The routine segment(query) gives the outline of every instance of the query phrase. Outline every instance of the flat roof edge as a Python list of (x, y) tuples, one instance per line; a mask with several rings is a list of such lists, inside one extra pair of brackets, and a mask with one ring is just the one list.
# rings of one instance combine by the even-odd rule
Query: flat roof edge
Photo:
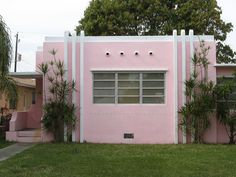
[(39, 78), (43, 76), (41, 73), (37, 72), (11, 72), (10, 71), (9, 76), (19, 78)]
[[(165, 36), (84, 36), (83, 39), (84, 42), (142, 42), (161, 41), (173, 41), (173, 36), (171, 35), (167, 35)], [(207, 41), (214, 42), (214, 36), (212, 35), (194, 35), (193, 40), (196, 41), (202, 40)], [(45, 42), (64, 42), (65, 37), (52, 37), (48, 36), (50, 37), (45, 37), (44, 43)], [(79, 42), (81, 37), (80, 36), (76, 36), (77, 43), (78, 42)], [(72, 41), (71, 40), (73, 36), (67, 36), (68, 41)], [(190, 41), (190, 38), (187, 34), (186, 37), (186, 41)], [(180, 36), (177, 37), (178, 41), (181, 41), (182, 37)]]
[(236, 64), (228, 63), (227, 64), (223, 63), (221, 64), (214, 64), (215, 67), (236, 67)]

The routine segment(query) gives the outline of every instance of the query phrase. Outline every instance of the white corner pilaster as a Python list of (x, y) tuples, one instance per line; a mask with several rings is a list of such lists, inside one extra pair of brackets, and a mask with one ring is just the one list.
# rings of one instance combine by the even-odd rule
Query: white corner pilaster
[(81, 31), (80, 36), (80, 142), (83, 143), (84, 141), (84, 131), (83, 120), (84, 116), (83, 118), (84, 110), (84, 31)]
[[(186, 102), (186, 97), (185, 92), (186, 88), (185, 84), (186, 78), (186, 41), (185, 30), (181, 30), (181, 35), (182, 51), (182, 106), (184, 106)], [(183, 144), (186, 144), (186, 129), (183, 125), (182, 129), (183, 133)]]
[[(65, 71), (66, 71), (64, 76), (64, 80), (68, 80), (68, 43), (69, 33), (67, 30), (64, 34), (64, 67)], [(64, 126), (64, 141), (67, 141), (67, 127), (65, 123)]]
[(178, 57), (178, 43), (177, 34), (177, 30), (173, 30), (173, 61), (174, 67), (173, 71), (174, 85), (174, 111), (173, 109), (174, 115), (173, 114), (174, 119), (174, 143), (177, 144), (178, 144), (178, 61), (177, 63)]
[(193, 65), (193, 61), (192, 60), (194, 56), (194, 42), (193, 44), (194, 38), (194, 31), (193, 30), (189, 30), (190, 45), (190, 73), (194, 72), (193, 71), (193, 67), (194, 67)]
[[(72, 81), (76, 81), (76, 33), (73, 33), (72, 38)], [(77, 105), (76, 92), (77, 91), (73, 90), (72, 95), (72, 103), (75, 105)], [(76, 129), (77, 131), (76, 126), (75, 124), (75, 129), (72, 129), (72, 142), (76, 142)]]
[[(194, 70), (193, 60), (194, 54), (194, 31), (193, 30), (189, 30), (189, 34), (190, 42), (189, 40), (190, 44), (190, 77), (193, 72)], [(191, 142), (195, 141), (194, 140), (193, 136), (191, 134)]]

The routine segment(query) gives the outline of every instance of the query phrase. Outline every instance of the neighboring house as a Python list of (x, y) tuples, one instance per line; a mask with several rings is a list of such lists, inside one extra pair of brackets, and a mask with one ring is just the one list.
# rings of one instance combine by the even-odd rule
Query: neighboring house
[[(63, 60), (68, 71), (67, 76), (68, 80), (75, 79), (78, 92), (73, 94), (73, 102), (77, 107), (77, 122), (75, 130), (73, 133), (73, 141), (80, 142), (105, 143), (157, 143), (161, 144), (186, 143), (186, 138), (177, 124), (179, 123), (178, 110), (185, 103), (184, 82), (189, 76), (192, 71), (192, 67), (191, 58), (193, 57), (195, 48), (199, 48), (199, 40), (204, 40), (206, 45), (210, 47), (208, 57), (210, 62), (209, 69), (209, 79), (216, 82), (218, 76), (225, 75), (231, 75), (236, 65), (231, 64), (225, 65), (216, 63), (216, 44), (213, 36), (194, 36), (192, 29), (187, 36), (183, 30), (179, 37), (174, 30), (172, 36), (105, 36), (98, 37), (84, 36), (82, 31), (80, 36), (70, 35), (66, 32), (64, 37), (46, 37), (42, 48), (39, 48), (36, 54), (36, 61), (37, 65), (52, 59), (49, 51), (53, 49), (57, 50), (57, 58)], [(17, 141), (49, 141), (51, 137), (44, 131), (37, 132), (33, 131), (30, 132), (18, 131), (24, 128), (33, 128), (42, 129), (40, 122), (42, 115), (43, 92), (42, 91), (42, 75), (36, 73), (17, 73), (14, 77), (31, 78), (36, 78), (36, 102), (35, 106), (25, 113), (15, 113), (10, 123), (10, 130), (7, 134), (7, 139)], [(205, 142), (212, 143), (228, 143), (228, 138), (225, 129), (214, 118), (211, 123), (211, 127), (207, 130), (204, 138)], [(37, 133), (37, 139), (32, 137)], [(26, 135), (33, 136), (28, 138)]]
[(8, 113), (12, 113), (14, 111), (26, 111), (30, 109), (31, 104), (35, 104), (35, 80), (29, 79), (24, 79), (14, 78), (17, 84), (18, 96), (18, 103), (14, 102), (5, 96), (4, 94), (0, 95), (0, 107), (4, 109), (8, 110)]

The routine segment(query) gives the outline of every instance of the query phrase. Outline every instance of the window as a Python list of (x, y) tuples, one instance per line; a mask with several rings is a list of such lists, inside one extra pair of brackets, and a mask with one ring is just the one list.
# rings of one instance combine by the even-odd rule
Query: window
[(120, 104), (124, 104), (139, 103), (140, 101), (140, 95), (139, 91), (140, 89), (140, 78), (139, 73), (117, 73), (118, 77), (118, 103)]
[(94, 73), (93, 78), (93, 87), (94, 103), (98, 103), (102, 104), (103, 103), (115, 103), (115, 73)]
[(142, 95), (143, 103), (164, 103), (164, 88), (165, 90), (164, 83), (164, 73), (143, 73), (142, 76)]
[[(232, 92), (229, 96), (229, 100), (227, 101), (232, 105), (230, 106), (234, 106), (236, 102), (236, 85), (232, 86), (234, 87)], [(217, 80), (217, 84), (221, 85), (225, 82), (229, 82), (233, 81), (233, 77), (229, 77), (231, 76), (227, 77), (218, 77)], [(225, 100), (221, 98), (218, 98), (218, 102), (224, 102)]]
[(100, 104), (104, 103), (107, 104), (111, 103), (115, 104), (157, 104), (164, 103), (165, 87), (165, 73), (161, 72), (93, 72), (93, 102)]

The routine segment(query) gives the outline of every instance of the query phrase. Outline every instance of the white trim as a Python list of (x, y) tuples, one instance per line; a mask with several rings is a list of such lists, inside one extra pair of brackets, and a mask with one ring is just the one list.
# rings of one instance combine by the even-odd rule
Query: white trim
[[(72, 81), (76, 81), (76, 33), (73, 33), (72, 38)], [(77, 103), (76, 98), (76, 92), (77, 91), (73, 90), (72, 95), (72, 102), (74, 105), (78, 105), (75, 103)], [(72, 129), (72, 142), (76, 142), (76, 130), (74, 129)]]
[[(65, 71), (64, 79), (67, 80), (68, 80), (68, 71), (67, 73), (68, 69), (68, 39), (69, 33), (67, 30), (64, 34), (64, 68), (66, 72)], [(65, 123), (64, 126), (64, 141), (67, 141), (67, 127)]]
[[(186, 78), (186, 43), (185, 30), (181, 30), (182, 44), (182, 84), (181, 82), (182, 86), (182, 106), (184, 106), (186, 102), (186, 97), (185, 92), (186, 88), (185, 84)], [(183, 144), (186, 144), (186, 129), (185, 131), (184, 126), (182, 126), (183, 136)]]
[(84, 31), (81, 31), (80, 36), (80, 142), (83, 143), (84, 141), (84, 129), (83, 125), (84, 107), (83, 101), (84, 97)]
[(236, 64), (231, 63), (225, 64), (227, 63), (223, 63), (221, 64), (216, 64), (213, 66), (218, 67), (236, 67)]
[(156, 72), (160, 71), (161, 72), (165, 72), (163, 71), (167, 72), (169, 70), (166, 68), (91, 68), (90, 71), (92, 72), (96, 72), (96, 71), (100, 72), (105, 71), (109, 72), (110, 71), (125, 71), (123, 72), (130, 71), (137, 72), (141, 71), (152, 72)]
[(43, 77), (43, 74), (39, 72), (11, 72), (10, 71), (9, 76), (17, 78), (39, 78)]
[[(173, 37), (171, 36), (87, 36), (84, 38), (84, 42), (171, 42)], [(214, 36), (193, 36), (193, 41), (197, 41), (201, 40), (208, 41), (214, 41)], [(185, 36), (185, 40), (188, 41), (190, 41), (190, 37), (189, 36)], [(181, 36), (177, 36), (177, 40), (180, 41), (182, 40)], [(79, 41), (79, 38), (76, 40)]]
[(84, 42), (120, 42), (120, 41), (124, 42), (129, 41), (127, 42), (136, 41), (134, 42), (143, 41), (171, 41), (171, 36), (86, 36)]
[(173, 71), (174, 85), (174, 111), (173, 109), (174, 115), (173, 114), (174, 119), (174, 143), (177, 144), (178, 144), (178, 61), (177, 63), (178, 57), (178, 45), (177, 34), (177, 30), (173, 30), (173, 61), (174, 67)]
[[(84, 36), (84, 42), (172, 42), (172, 36), (168, 35), (169, 36)], [(201, 40), (213, 42), (214, 41), (214, 36), (210, 35), (201, 35), (197, 36), (193, 36), (192, 40), (194, 41), (198, 41)], [(52, 37), (48, 36), (50, 37), (45, 37), (44, 41), (47, 42), (63, 42), (64, 38), (62, 37)], [(187, 42), (191, 40), (189, 36), (185, 36)], [(79, 36), (75, 38), (77, 42), (80, 42), (80, 38)], [(181, 36), (177, 36), (177, 40), (180, 41), (182, 40)], [(72, 37), (68, 37), (68, 41), (72, 41)]]
[(194, 47), (193, 40), (194, 42), (193, 37), (194, 39), (194, 34), (193, 30), (189, 30), (190, 45), (190, 75), (193, 71), (193, 67), (195, 67), (193, 65), (193, 61), (192, 60), (194, 56)]
[[(190, 78), (192, 73), (193, 73), (194, 69), (194, 65), (192, 60), (194, 56), (194, 39), (193, 41), (194, 35), (194, 31), (193, 30), (189, 30), (190, 44)], [(195, 141), (194, 140), (193, 136), (192, 135), (191, 133), (191, 142)]]

